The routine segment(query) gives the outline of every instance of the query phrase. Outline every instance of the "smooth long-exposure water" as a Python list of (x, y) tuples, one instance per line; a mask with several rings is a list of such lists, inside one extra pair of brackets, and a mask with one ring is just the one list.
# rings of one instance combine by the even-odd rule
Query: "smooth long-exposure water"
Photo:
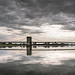
[(0, 50), (0, 75), (75, 75), (75, 50), (65, 50), (65, 49), (61, 51), (60, 49), (59, 51), (57, 50), (51, 51), (47, 50), (47, 52), (45, 47), (44, 49), (46, 50), (44, 51), (40, 49), (36, 51), (37, 50), (33, 51), (32, 50), (32, 55), (27, 56), (26, 54), (26, 50), (10, 50), (12, 49), (8, 50)]

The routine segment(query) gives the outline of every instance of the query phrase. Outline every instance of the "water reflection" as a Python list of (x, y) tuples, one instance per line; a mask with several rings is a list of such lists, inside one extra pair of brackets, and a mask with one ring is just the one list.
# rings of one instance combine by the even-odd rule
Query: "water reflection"
[(36, 64), (34, 63), (39, 64), (43, 64), (41, 65), (46, 64), (44, 65), (48, 64), (47, 65), (53, 64), (51, 65), (60, 65), (64, 63), (60, 61), (64, 60), (75, 59), (75, 52), (71, 50), (72, 51), (44, 51), (46, 52), (42, 51), (33, 51), (33, 55), (32, 56), (28, 56), (26, 55), (26, 51), (2, 51), (1, 49), (0, 54), (0, 63), (6, 63), (11, 62), (19, 64)]
[(28, 55), (32, 55), (32, 51), (42, 51), (40, 50), (44, 51), (51, 50), (49, 51), (54, 50), (54, 51), (59, 50), (75, 50), (75, 46), (73, 45), (31, 45), (29, 46), (25, 45), (22, 45), (18, 46), (0, 46), (0, 49), (3, 50), (26, 50), (27, 51), (26, 54)]
[(35, 51), (31, 52), (34, 54), (32, 56), (28, 56), (26, 55), (26, 51), (14, 51), (8, 50), (10, 51), (6, 50), (0, 50), (0, 75), (32, 75), (30, 74), (35, 75), (41, 75), (39, 74), (44, 75), (75, 75), (75, 51), (72, 50), (68, 51), (44, 51), (46, 52), (42, 51)]
[[(43, 47), (43, 48), (47, 48), (58, 47), (75, 47), (75, 45), (32, 45), (32, 48)], [(26, 48), (28, 46), (24, 45), (16, 46), (12, 45), (8, 46), (10, 45), (3, 45), (5, 46), (0, 46), (0, 48), (11, 48), (16, 47), (14, 48), (19, 47)]]

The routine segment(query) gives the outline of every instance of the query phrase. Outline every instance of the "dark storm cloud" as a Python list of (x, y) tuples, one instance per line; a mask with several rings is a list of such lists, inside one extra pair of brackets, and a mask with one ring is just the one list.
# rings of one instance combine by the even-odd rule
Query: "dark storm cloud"
[[(23, 33), (24, 31), (24, 33), (28, 31), (29, 30), (25, 31), (20, 27), (23, 26), (41, 26), (42, 24), (47, 22), (48, 23), (52, 25), (55, 24), (63, 25), (64, 26), (63, 29), (74, 30), (75, 30), (75, 7), (74, 9), (75, 5), (75, 0), (0, 0), (0, 26), (2, 26), (10, 28), (22, 30)], [(69, 17), (73, 17), (72, 19)], [(34, 33), (37, 31), (32, 32)], [(39, 33), (41, 32), (40, 30)]]
[(44, 32), (40, 31), (37, 30), (30, 33), (35, 34), (43, 33)]

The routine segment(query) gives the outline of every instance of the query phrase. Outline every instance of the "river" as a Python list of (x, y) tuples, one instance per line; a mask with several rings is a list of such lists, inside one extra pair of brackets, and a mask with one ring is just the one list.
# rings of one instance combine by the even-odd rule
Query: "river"
[[(74, 45), (72, 48), (72, 46), (68, 47), (48, 47), (50, 48), (46, 47), (40, 47), (42, 46), (38, 47), (34, 47), (32, 51), (32, 55), (26, 55), (26, 49), (25, 51), (24, 48), (20, 47), (22, 48), (19, 48), (19, 47), (15, 49), (22, 49), (24, 50), (19, 50), (11, 50), (11, 48), (7, 49), (9, 48), (4, 48), (4, 50), (1, 50), (0, 48), (0, 75), (75, 75), (75, 50), (72, 49), (75, 49)], [(58, 49), (56, 50), (50, 50), (52, 49)], [(69, 49), (70, 50), (65, 50), (65, 49)], [(61, 50), (62, 48), (64, 50)], [(59, 48), (60, 50), (58, 50)]]

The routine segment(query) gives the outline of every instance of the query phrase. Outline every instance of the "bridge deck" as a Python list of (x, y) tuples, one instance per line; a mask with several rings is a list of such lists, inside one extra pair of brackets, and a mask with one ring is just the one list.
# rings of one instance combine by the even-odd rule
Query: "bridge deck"
[[(28, 43), (25, 41), (1, 41), (0, 43)], [(75, 42), (56, 42), (58, 41), (52, 42), (53, 41), (48, 42), (44, 41), (46, 42), (38, 42), (34, 41), (31, 43), (75, 43)]]

